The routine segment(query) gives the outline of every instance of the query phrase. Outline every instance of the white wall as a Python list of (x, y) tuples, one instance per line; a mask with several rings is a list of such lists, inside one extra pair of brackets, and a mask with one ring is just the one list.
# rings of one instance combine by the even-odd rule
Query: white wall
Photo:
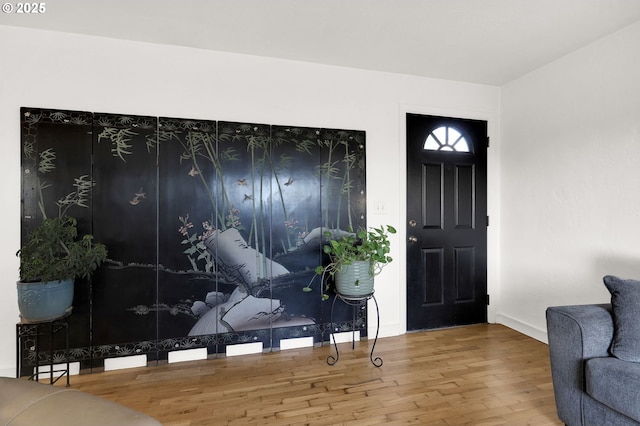
[(640, 22), (639, 22), (502, 87), (501, 142), (501, 256), (500, 260), (501, 302), (497, 320), (546, 341), (545, 309), (549, 306), (609, 301), (609, 294), (602, 283), (602, 275), (611, 274), (640, 279)]
[[(0, 198), (6, 205), (0, 212), (3, 239), (0, 250), (0, 275), (5, 277), (5, 284), (0, 293), (0, 360), (0, 374), (13, 375), (15, 360), (15, 323), (18, 318), (15, 284), (18, 272), (18, 262), (15, 254), (20, 242), (20, 143), (19, 108), (23, 106), (176, 117), (356, 129), (367, 131), (367, 166), (368, 210), (373, 211), (373, 202), (384, 201), (387, 213), (368, 217), (369, 225), (388, 223), (398, 226), (400, 232), (392, 242), (396, 262), (387, 267), (377, 281), (376, 291), (381, 317), (381, 336), (400, 334), (406, 330), (404, 240), (406, 236), (404, 181), (404, 130), (403, 113), (408, 111), (488, 119), (493, 143), (489, 159), (490, 211), (498, 208), (497, 181), (499, 89), (493, 87), (247, 56), (5, 27), (0, 27), (0, 141), (4, 150), (0, 160), (2, 183)], [(497, 265), (497, 225), (490, 230), (490, 265)], [(490, 293), (497, 288), (497, 267), (490, 267)], [(495, 303), (490, 309), (490, 318), (494, 317)]]

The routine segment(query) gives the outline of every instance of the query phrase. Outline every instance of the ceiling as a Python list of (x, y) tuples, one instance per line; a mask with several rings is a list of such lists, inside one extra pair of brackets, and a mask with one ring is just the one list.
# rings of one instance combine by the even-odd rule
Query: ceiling
[(38, 14), (0, 13), (0, 25), (16, 26), (137, 41), (286, 59), (500, 86), (566, 54), (640, 20), (640, 1), (636, 0), (186, 0), (49, 0), (45, 2), (46, 12)]

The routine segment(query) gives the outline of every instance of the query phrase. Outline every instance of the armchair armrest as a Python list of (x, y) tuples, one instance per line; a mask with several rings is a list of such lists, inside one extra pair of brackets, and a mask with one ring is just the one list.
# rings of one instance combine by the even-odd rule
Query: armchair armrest
[(577, 305), (571, 306), (549, 307), (546, 312), (547, 328), (552, 376), (558, 416), (565, 424), (576, 425), (583, 424), (583, 407), (585, 394), (585, 383), (584, 364), (588, 359), (598, 357), (609, 357), (608, 351), (613, 337), (613, 322), (610, 303), (599, 305)]

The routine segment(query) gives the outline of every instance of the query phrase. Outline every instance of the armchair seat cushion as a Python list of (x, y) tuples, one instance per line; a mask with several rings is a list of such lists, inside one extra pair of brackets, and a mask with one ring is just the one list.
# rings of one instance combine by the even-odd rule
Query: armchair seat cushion
[(87, 425), (96, 426), (156, 426), (161, 425), (158, 421), (147, 415), (116, 403), (73, 389), (54, 386), (23, 379), (0, 377), (0, 425), (15, 426), (31, 426), (35, 425), (58, 426), (83, 426)]
[(586, 391), (592, 398), (614, 410), (640, 422), (640, 393), (638, 389), (640, 382), (640, 363), (623, 361), (614, 357), (599, 357), (590, 359), (586, 362), (585, 371)]

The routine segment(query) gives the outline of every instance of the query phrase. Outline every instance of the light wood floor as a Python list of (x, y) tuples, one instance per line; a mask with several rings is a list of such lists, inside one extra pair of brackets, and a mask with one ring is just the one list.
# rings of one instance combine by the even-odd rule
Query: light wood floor
[(358, 342), (354, 351), (349, 343), (340, 345), (340, 360), (335, 366), (326, 365), (327, 356), (335, 353), (332, 346), (214, 359), (76, 376), (71, 376), (71, 386), (144, 412), (158, 419), (165, 425), (338, 425), (413, 424), (428, 425), (561, 425), (556, 414), (546, 345), (503, 326), (494, 324), (406, 334), (402, 336), (379, 339), (374, 354), (383, 358), (382, 368), (373, 367), (368, 358), (372, 341)]

